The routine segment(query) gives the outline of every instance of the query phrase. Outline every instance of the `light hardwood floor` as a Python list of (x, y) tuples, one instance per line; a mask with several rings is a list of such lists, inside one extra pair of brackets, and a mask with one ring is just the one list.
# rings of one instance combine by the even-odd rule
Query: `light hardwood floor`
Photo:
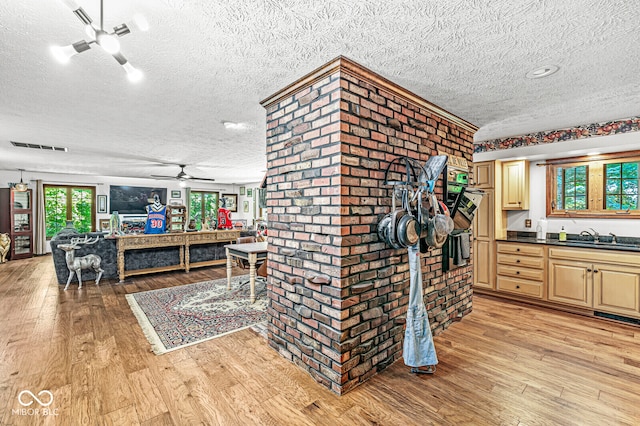
[[(122, 286), (106, 279), (99, 287), (89, 281), (81, 292), (74, 285), (65, 293), (56, 281), (50, 256), (0, 264), (0, 425), (60, 424), (181, 425), (207, 424), (218, 425), (427, 425), (432, 424), (579, 425), (640, 424), (640, 328), (476, 296), (472, 313), (434, 339), (440, 363), (434, 376), (413, 376), (401, 361), (341, 398), (320, 386), (306, 373), (269, 348), (262, 337), (247, 330), (159, 356), (153, 354), (124, 297), (127, 293), (224, 277), (224, 267), (197, 269), (188, 274), (180, 272), (136, 277)], [(21, 415), (18, 394), (23, 390), (51, 390), (55, 400), (48, 408), (55, 415)]]

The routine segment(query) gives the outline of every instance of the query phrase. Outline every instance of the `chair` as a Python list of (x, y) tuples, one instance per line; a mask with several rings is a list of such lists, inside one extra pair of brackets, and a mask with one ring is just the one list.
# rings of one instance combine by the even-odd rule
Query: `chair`
[[(244, 237), (238, 237), (236, 241), (237, 244), (255, 243), (257, 239), (253, 236), (246, 236)], [(243, 259), (236, 258), (237, 264), (237, 266), (243, 269), (248, 269), (250, 265), (249, 266), (249, 262)]]

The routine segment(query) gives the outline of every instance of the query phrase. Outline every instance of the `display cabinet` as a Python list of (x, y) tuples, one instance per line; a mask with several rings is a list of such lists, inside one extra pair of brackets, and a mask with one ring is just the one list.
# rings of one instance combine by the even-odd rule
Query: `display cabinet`
[(184, 232), (186, 228), (186, 207), (182, 205), (167, 205), (166, 209), (167, 211), (167, 231), (171, 233)]
[(10, 188), (0, 188), (0, 233), (5, 233), (9, 234), (11, 241), (11, 247), (9, 259), (14, 260), (19, 259), (28, 258), (33, 256), (33, 221), (32, 192), (31, 188), (25, 191), (16, 191)]

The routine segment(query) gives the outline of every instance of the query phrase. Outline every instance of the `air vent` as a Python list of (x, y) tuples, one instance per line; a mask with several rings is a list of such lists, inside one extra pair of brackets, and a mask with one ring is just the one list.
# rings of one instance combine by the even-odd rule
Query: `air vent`
[(67, 152), (69, 148), (63, 147), (56, 147), (52, 146), (35, 144), (31, 144), (13, 141), (11, 141), (11, 144), (16, 147), (22, 148), (39, 149), (39, 150), (54, 151)]

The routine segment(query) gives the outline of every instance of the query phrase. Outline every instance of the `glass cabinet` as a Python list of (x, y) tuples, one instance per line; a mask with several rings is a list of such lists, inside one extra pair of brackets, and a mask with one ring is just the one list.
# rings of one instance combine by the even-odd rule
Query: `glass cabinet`
[(12, 260), (32, 257), (33, 253), (33, 219), (32, 190), (22, 191), (18, 191), (8, 188), (0, 188), (0, 233), (8, 233), (11, 240), (10, 255), (7, 257)]

